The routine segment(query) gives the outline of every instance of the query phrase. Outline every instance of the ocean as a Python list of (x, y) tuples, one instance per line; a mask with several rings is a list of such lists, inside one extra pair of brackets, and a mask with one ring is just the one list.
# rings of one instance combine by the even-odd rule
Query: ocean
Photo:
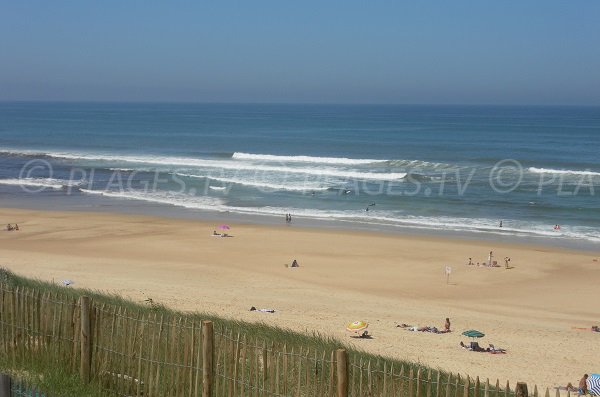
[(475, 106), (220, 104), (73, 103), (20, 103), (0, 102), (0, 205), (14, 207), (164, 213), (175, 209), (178, 216), (213, 219), (250, 219), (272, 223), (285, 222), (285, 214), (292, 214), (292, 223), (406, 232), (457, 234), (493, 240), (506, 238), (557, 245), (600, 247), (600, 107), (515, 107)]

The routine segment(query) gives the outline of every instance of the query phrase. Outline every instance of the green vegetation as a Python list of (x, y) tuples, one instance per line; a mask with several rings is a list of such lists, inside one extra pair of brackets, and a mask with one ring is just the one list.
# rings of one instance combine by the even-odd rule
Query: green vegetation
[[(18, 276), (0, 268), (1, 349), (0, 368), (36, 385), (51, 397), (100, 396), (110, 391), (133, 396), (141, 388), (155, 395), (171, 393), (174, 387), (176, 395), (191, 395), (201, 375), (202, 361), (198, 346), (201, 320), (212, 320), (215, 332), (215, 382), (219, 397), (234, 389), (250, 390), (260, 388), (272, 390), (281, 386), (284, 393), (299, 395), (323, 395), (335, 382), (335, 371), (331, 353), (342, 347), (348, 351), (350, 396), (365, 395), (367, 388), (373, 396), (387, 396), (392, 388), (397, 395), (408, 395), (418, 387), (422, 396), (464, 395), (465, 379), (416, 364), (371, 354), (350, 346), (339, 340), (318, 333), (306, 334), (268, 325), (224, 319), (209, 313), (186, 313), (173, 310), (151, 301), (146, 304), (136, 303), (118, 296), (84, 289), (67, 288), (50, 283)], [(92, 383), (84, 386), (79, 380), (79, 346), (80, 340), (78, 299), (84, 295), (92, 298), (95, 315), (92, 328), (93, 351), (92, 360)], [(472, 382), (470, 395), (476, 396)], [(495, 384), (490, 386), (490, 392), (496, 391)], [(483, 395), (483, 384), (477, 394)], [(418, 370), (420, 382), (416, 380)]]

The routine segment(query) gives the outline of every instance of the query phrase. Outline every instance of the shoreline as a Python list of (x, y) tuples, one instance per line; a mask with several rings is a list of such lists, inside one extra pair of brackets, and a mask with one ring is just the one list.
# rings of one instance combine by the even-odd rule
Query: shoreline
[[(593, 364), (600, 354), (597, 333), (572, 330), (574, 326), (589, 327), (599, 320), (595, 304), (600, 298), (596, 281), (600, 275), (599, 254), (548, 247), (372, 232), (230, 223), (232, 238), (215, 238), (211, 236), (217, 222), (115, 213), (42, 211), (0, 208), (0, 218), (7, 223), (19, 220), (20, 232), (0, 232), (0, 264), (20, 275), (58, 282), (64, 279), (75, 280), (75, 286), (113, 293), (138, 301), (151, 297), (154, 301), (180, 310), (212, 312), (223, 317), (264, 323), (306, 332), (316, 331), (348, 341), (345, 324), (359, 319), (368, 321), (373, 340), (349, 342), (370, 352), (420, 362), (449, 371), (512, 382), (517, 380), (548, 387), (576, 380), (581, 373), (594, 371)], [(472, 328), (482, 330), (488, 336), (480, 342), (508, 349), (508, 354), (497, 357), (460, 350), (461, 332)], [(442, 327), (445, 317), (451, 317), (454, 333), (442, 335), (403, 331), (395, 325), (402, 323)], [(466, 266), (468, 257), (483, 261), (491, 248), (496, 258), (511, 256), (513, 269)], [(250, 306), (273, 308), (278, 312), (273, 315), (248, 311)], [(446, 264), (453, 268), (448, 285), (444, 272)], [(293, 259), (299, 260), (300, 269), (285, 268)]]
[[(257, 214), (188, 208), (168, 204), (152, 203), (140, 200), (98, 196), (85, 196), (85, 201), (78, 197), (66, 195), (45, 197), (41, 200), (36, 194), (21, 194), (19, 202), (14, 198), (3, 201), (2, 207), (25, 210), (83, 212), (98, 213), (117, 213), (127, 215), (152, 216), (176, 219), (192, 219), (198, 221), (217, 221), (225, 219), (230, 222), (251, 225), (279, 226), (284, 224), (284, 213), (279, 216), (264, 214)], [(407, 225), (399, 225), (376, 223), (365, 223), (339, 219), (323, 219), (300, 216), (294, 215), (293, 226), (309, 229), (321, 229), (339, 231), (358, 231), (368, 233), (381, 233), (393, 235), (431, 237), (446, 239), (476, 241), (494, 243), (498, 241), (508, 244), (512, 244), (545, 247), (558, 247), (564, 249), (594, 253), (600, 251), (600, 243), (559, 237), (521, 235), (500, 231), (454, 231), (447, 229), (438, 230), (431, 227)]]

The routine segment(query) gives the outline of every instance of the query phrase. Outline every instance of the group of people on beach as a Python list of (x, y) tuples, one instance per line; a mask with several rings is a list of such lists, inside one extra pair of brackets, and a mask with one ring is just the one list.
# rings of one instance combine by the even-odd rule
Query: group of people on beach
[(439, 334), (447, 333), (451, 332), (451, 326), (450, 319), (446, 318), (443, 330), (438, 328), (434, 326), (425, 326), (421, 327), (413, 326), (406, 324), (401, 324), (397, 325), (397, 327), (405, 329), (409, 331), (422, 332), (427, 332)]
[[(451, 332), (451, 323), (449, 318), (446, 318), (443, 330), (441, 330), (434, 326), (425, 326), (419, 327), (406, 324), (400, 324), (395, 327), (402, 328), (409, 331), (422, 332), (428, 332), (438, 334), (443, 334)], [(505, 349), (496, 348), (495, 346), (491, 344), (486, 348), (480, 347), (477, 342), (473, 342), (466, 344), (461, 341), (460, 346), (465, 349), (472, 351), (481, 352), (486, 352), (494, 354), (502, 354), (507, 353)]]
[[(500, 267), (497, 262), (493, 260), (494, 255), (492, 250), (491, 252), (490, 250), (487, 261), (480, 262), (474, 263), (471, 257), (470, 257), (468, 262), (467, 265), (472, 266), (476, 265), (477, 266), (496, 267)], [(507, 256), (505, 258), (504, 256), (505, 268), (509, 270), (509, 263), (511, 260), (511, 258)]]
[(13, 226), (10, 224), (8, 224), (6, 228), (7, 231), (18, 231), (20, 230), (18, 224), (16, 224)]
[(292, 217), (290, 213), (287, 213), (286, 216), (286, 223), (289, 224), (292, 222)]

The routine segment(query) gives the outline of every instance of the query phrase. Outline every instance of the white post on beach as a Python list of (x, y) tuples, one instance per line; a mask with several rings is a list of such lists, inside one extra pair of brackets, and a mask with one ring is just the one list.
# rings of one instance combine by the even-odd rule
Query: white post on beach
[(452, 271), (452, 267), (450, 266), (446, 266), (445, 271), (447, 278), (447, 284), (449, 284), (449, 278)]

